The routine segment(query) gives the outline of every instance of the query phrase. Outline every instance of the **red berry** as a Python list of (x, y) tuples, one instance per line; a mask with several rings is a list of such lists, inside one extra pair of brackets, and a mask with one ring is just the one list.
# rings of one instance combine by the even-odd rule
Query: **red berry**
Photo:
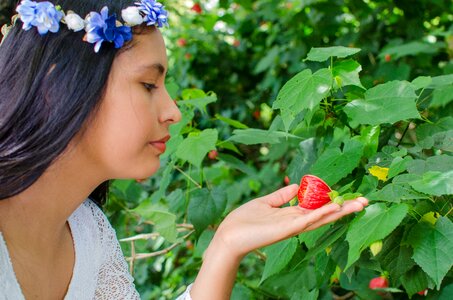
[(386, 54), (385, 56), (385, 60), (386, 62), (390, 62), (391, 60), (391, 55), (390, 54)]
[(236, 39), (233, 41), (233, 46), (235, 47), (239, 47), (240, 45), (240, 41)]
[(424, 290), (417, 292), (418, 294), (422, 296), (426, 296), (428, 293), (428, 289), (424, 289)]
[(375, 290), (373, 289), (377, 289), (388, 288), (389, 284), (388, 279), (384, 276), (379, 276), (381, 277), (377, 277), (370, 280), (369, 284), (369, 288)]
[(297, 196), (299, 201), (299, 206), (309, 209), (315, 209), (320, 207), (331, 201), (331, 200), (328, 194), (331, 190), (330, 188), (323, 180), (316, 176), (312, 175), (304, 175), (301, 180), (300, 185)]
[(178, 38), (177, 45), (180, 47), (184, 47), (188, 44), (187, 43), (186, 39), (182, 38), (180, 38), (179, 40)]
[(208, 154), (209, 159), (214, 160), (217, 158), (218, 154), (219, 153), (215, 150), (211, 150)]
[(285, 175), (284, 180), (285, 185), (289, 185), (290, 184), (290, 180), (288, 176), (286, 176)]
[(199, 3), (195, 3), (192, 7), (191, 10), (199, 14), (202, 13), (202, 9)]
[(261, 114), (260, 110), (255, 110), (253, 113), (253, 117), (258, 120), (260, 118)]
[(190, 60), (192, 58), (192, 54), (188, 53), (187, 53), (183, 56), (188, 60)]

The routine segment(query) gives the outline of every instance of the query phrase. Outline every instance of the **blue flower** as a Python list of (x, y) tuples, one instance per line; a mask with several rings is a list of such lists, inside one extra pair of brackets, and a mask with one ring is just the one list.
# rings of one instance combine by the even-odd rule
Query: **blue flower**
[(157, 27), (163, 27), (164, 25), (168, 25), (168, 14), (163, 5), (155, 0), (143, 0), (135, 3), (140, 10), (144, 15), (144, 21), (147, 22), (147, 25), (155, 25), (157, 22)]
[(130, 27), (122, 25), (117, 26), (116, 14), (108, 16), (108, 7), (103, 7), (100, 14), (96, 12), (91, 12), (87, 19), (87, 24), (85, 29), (87, 33), (85, 37), (85, 40), (90, 43), (95, 43), (95, 47), (94, 49), (97, 54), (101, 46), (102, 42), (107, 41), (112, 43), (113, 42), (116, 48), (122, 47), (124, 43), (132, 39), (132, 31)]
[(27, 0), (23, 0), (16, 10), (19, 13), (21, 21), (23, 22), (23, 29), (28, 30), (33, 26), (37, 27), (39, 34), (43, 35), (50, 31), (54, 33), (59, 31), (59, 21), (63, 18), (64, 14), (60, 11), (51, 3), (47, 1), (42, 2), (38, 2)]

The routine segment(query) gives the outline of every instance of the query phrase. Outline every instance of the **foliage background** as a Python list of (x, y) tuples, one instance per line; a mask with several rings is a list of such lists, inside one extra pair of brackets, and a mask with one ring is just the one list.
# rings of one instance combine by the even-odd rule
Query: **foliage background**
[[(193, 281), (200, 266), (202, 254), (221, 219), (230, 211), (242, 203), (283, 186), (285, 176), (298, 183), (302, 175), (309, 172), (328, 177), (329, 184), (346, 192), (360, 191), (373, 201), (368, 213), (377, 211), (378, 218), (367, 219), (363, 214), (342, 221), (313, 233), (297, 237), (248, 255), (242, 262), (232, 299), (331, 299), (340, 295), (345, 299), (394, 299), (421, 298), (416, 292), (429, 287), (428, 299), (449, 299), (453, 298), (452, 254), (437, 252), (422, 258), (414, 255), (428, 243), (435, 249), (452, 249), (452, 184), (453, 78), (453, 2), (446, 0), (395, 1), (349, 0), (237, 1), (225, 0), (199, 3), (201, 10), (194, 9), (192, 1), (173, 1), (165, 4), (171, 14), (171, 26), (164, 33), (168, 45), (170, 71), (167, 86), (183, 113), (183, 121), (172, 129), (172, 138), (158, 174), (142, 182), (114, 181), (105, 210), (116, 230), (126, 256), (133, 257), (131, 268), (143, 299), (173, 299)], [(392, 95), (396, 98), (410, 98), (420, 115), (411, 114), (398, 118), (394, 111), (387, 112), (394, 118), (389, 121), (381, 114), (370, 115), (377, 121), (361, 120), (348, 103), (365, 97), (371, 90), (381, 96), (406, 87), (412, 82), (413, 95)], [(294, 110), (294, 116), (284, 111), (292, 101), (284, 93), (307, 99), (303, 91), (320, 85), (281, 88), (296, 75), (309, 83), (315, 79), (311, 74), (329, 74), (328, 69), (337, 76), (327, 77), (328, 89), (317, 102)], [(343, 46), (362, 49), (357, 53), (340, 56), (341, 49), (332, 50), (326, 59), (306, 59), (311, 47)], [(368, 280), (382, 273), (388, 272), (392, 289), (381, 296), (367, 288)], [(384, 249), (376, 258), (371, 256), (368, 246), (376, 240), (384, 240)], [(11, 14), (11, 1), (1, 1), (0, 6), (0, 24)], [(352, 245), (364, 232), (360, 228), (374, 224), (380, 227), (357, 245)], [(374, 166), (382, 167), (389, 177), (380, 181), (368, 170)], [(352, 154), (342, 160), (350, 164), (334, 167), (326, 162), (342, 154)], [(219, 153), (216, 159), (209, 159), (206, 153), (215, 149)], [(360, 256), (350, 264), (354, 246)], [(413, 184), (417, 179), (424, 184), (424, 190)], [(449, 266), (445, 273), (439, 265)], [(281, 95), (282, 105), (275, 104)], [(381, 86), (382, 92), (372, 88)]]

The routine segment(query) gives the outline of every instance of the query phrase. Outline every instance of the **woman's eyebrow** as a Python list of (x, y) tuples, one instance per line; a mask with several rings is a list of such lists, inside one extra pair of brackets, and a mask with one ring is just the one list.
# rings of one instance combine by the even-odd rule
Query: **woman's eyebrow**
[(138, 71), (141, 72), (150, 71), (148, 70), (157, 71), (161, 77), (163, 75), (166, 73), (166, 68), (160, 63), (155, 63), (153, 64), (147, 65), (143, 65), (138, 68)]

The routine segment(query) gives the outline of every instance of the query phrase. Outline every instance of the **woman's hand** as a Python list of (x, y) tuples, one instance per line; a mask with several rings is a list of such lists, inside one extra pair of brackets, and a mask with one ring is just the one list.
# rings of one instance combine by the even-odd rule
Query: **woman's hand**
[(279, 208), (284, 204), (288, 202), (297, 195), (298, 185), (294, 184), (276, 191), (273, 193), (251, 201), (241, 206), (229, 214), (220, 225), (215, 235), (213, 242), (220, 244), (222, 248), (227, 249), (230, 255), (235, 255), (239, 258), (256, 249), (285, 239), (303, 232), (315, 229), (323, 225), (334, 221), (350, 213), (361, 211), (368, 203), (367, 199), (362, 197), (354, 200), (347, 201), (341, 206), (337, 204), (331, 203), (314, 210), (305, 209), (298, 206), (294, 206)]
[(315, 210), (310, 210), (295, 206), (281, 208), (282, 205), (290, 201), (296, 194), (298, 190), (298, 185), (294, 184), (281, 189), (273, 193), (251, 201), (241, 206), (229, 214), (220, 225), (203, 258), (203, 264), (190, 292), (193, 300), (225, 300), (230, 299), (231, 292), (241, 259), (248, 253), (256, 249), (279, 241), (306, 231), (315, 229), (323, 225), (336, 220), (348, 214), (362, 210), (368, 203), (367, 199), (363, 198), (347, 201), (341, 206), (337, 204), (328, 204)]

